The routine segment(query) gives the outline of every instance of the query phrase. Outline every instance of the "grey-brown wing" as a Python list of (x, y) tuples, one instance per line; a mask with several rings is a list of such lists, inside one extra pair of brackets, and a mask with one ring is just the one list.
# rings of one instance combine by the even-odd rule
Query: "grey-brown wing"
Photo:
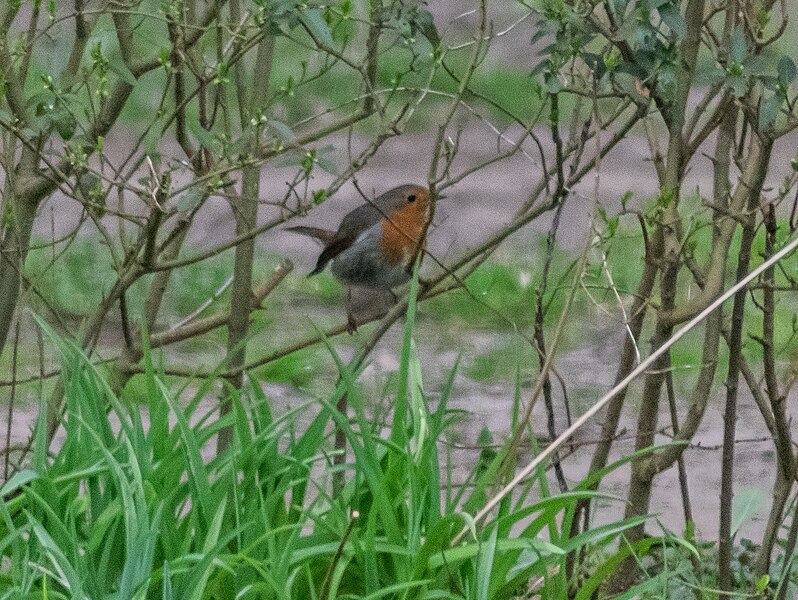
[(355, 209), (346, 215), (342, 221), (338, 231), (321, 252), (316, 265), (310, 276), (322, 272), (329, 262), (342, 252), (351, 246), (357, 238), (359, 234), (380, 221), (382, 214), (380, 210), (371, 205), (366, 204)]
[(344, 217), (339, 227), (338, 234), (342, 237), (348, 238), (353, 236), (353, 240), (362, 232), (380, 221), (383, 216), (382, 210), (370, 204), (364, 204), (353, 210)]

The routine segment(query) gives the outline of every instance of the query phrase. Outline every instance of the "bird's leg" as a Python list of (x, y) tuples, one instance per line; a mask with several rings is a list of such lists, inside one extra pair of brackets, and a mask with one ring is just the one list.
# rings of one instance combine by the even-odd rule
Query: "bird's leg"
[(347, 313), (347, 331), (350, 335), (354, 334), (357, 330), (357, 322), (352, 312), (352, 288), (347, 286), (347, 299), (346, 303)]

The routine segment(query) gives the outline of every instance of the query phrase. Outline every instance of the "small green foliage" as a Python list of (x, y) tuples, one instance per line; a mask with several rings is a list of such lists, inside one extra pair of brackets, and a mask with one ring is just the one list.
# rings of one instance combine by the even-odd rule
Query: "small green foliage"
[(625, 211), (627, 210), (627, 206), (629, 202), (633, 197), (633, 192), (630, 191), (626, 191), (621, 198), (622, 210)]
[(96, 88), (94, 93), (101, 98), (106, 98), (109, 93), (108, 85), (109, 85), (108, 75), (109, 69), (109, 64), (103, 53), (101, 42), (97, 42), (91, 49), (92, 69), (96, 79)]
[(267, 365), (256, 370), (255, 373), (259, 379), (271, 383), (290, 384), (296, 387), (304, 387), (316, 380), (323, 371), (323, 358), (320, 348), (309, 348), (291, 354), (272, 362)]
[(102, 186), (102, 180), (91, 172), (84, 172), (79, 175), (77, 182), (77, 186), (85, 206), (90, 213), (96, 218), (103, 218), (105, 211), (106, 196)]
[[(534, 290), (538, 274), (529, 267), (511, 266), (494, 263), (484, 264), (465, 281), (469, 292), (457, 290), (443, 297), (433, 299), (427, 305), (432, 313), (446, 319), (459, 319), (468, 323), (470, 327), (512, 327), (512, 320), (521, 323), (530, 323), (534, 315)], [(502, 315), (506, 316), (510, 321), (503, 319)]]
[(666, 210), (677, 197), (677, 192), (673, 190), (665, 190), (663, 189), (657, 199), (656, 206)]
[(159, 52), (159, 61), (162, 67), (167, 71), (171, 71), (172, 65), (170, 58), (170, 53), (169, 49), (161, 48)]
[(0, 229), (13, 228), (15, 225), (15, 217), (13, 208), (11, 203), (9, 202), (7, 203), (3, 203), (3, 208), (2, 215), (0, 215)]
[(478, 475), (480, 475), (487, 471), (490, 465), (496, 457), (498, 453), (497, 453), (494, 440), (490, 431), (487, 427), (483, 427), (480, 432), (478, 437), (477, 444), (480, 449), (478, 462), (476, 471)]
[(306, 177), (310, 175), (315, 165), (316, 161), (316, 150), (308, 150), (304, 155), (301, 160), (301, 166), (304, 171)]
[[(318, 149), (314, 148), (307, 151), (299, 157), (299, 164), (303, 169), (305, 177), (310, 177), (316, 165), (317, 166), (328, 173), (332, 174), (336, 174), (336, 168), (332, 161), (325, 156), (335, 151), (332, 145), (328, 145)], [(283, 155), (283, 159), (275, 162), (276, 166), (286, 166), (291, 164), (297, 159), (291, 158), (297, 154), (293, 152), (288, 152)]]
[(472, 363), (464, 367), (464, 373), (475, 381), (490, 382), (508, 381), (513, 375), (519, 363), (519, 347), (517, 343), (505, 342), (490, 350), (484, 351), (475, 356)]
[(614, 237), (619, 225), (620, 217), (617, 215), (610, 217), (603, 206), (599, 206), (598, 210), (599, 218), (605, 224), (606, 229), (604, 233), (604, 237), (609, 239)]
[(230, 82), (229, 66), (227, 62), (222, 61), (216, 66), (214, 78), (213, 77), (212, 83), (215, 85), (222, 85), (226, 84)]
[(325, 201), (327, 197), (327, 190), (321, 189), (322, 190), (317, 190), (312, 193), (312, 200), (315, 205), (319, 205)]

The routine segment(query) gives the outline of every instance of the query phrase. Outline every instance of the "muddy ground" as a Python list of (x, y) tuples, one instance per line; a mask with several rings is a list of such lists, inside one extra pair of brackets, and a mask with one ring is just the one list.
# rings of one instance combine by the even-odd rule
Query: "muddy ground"
[[(431, 251), (446, 261), (507, 222), (539, 175), (539, 166), (521, 155), (490, 167), (448, 191), (450, 197), (438, 206), (438, 224), (431, 237)], [(619, 321), (597, 310), (586, 315), (589, 322), (574, 325), (582, 330), (583, 345), (562, 354), (555, 363), (568, 388), (574, 415), (578, 415), (611, 386), (622, 334)], [(514, 392), (508, 385), (475, 381), (462, 374), (458, 378), (451, 405), (468, 413), (455, 436), (454, 480), (463, 479), (474, 458), (474, 448), (480, 428), (487, 426), (498, 441), (506, 437)], [(685, 453), (693, 512), (699, 536), (710, 539), (716, 537), (720, 480), (720, 444), (722, 437), (722, 386), (715, 385), (716, 396), (711, 399), (695, 446)], [(755, 486), (761, 490), (764, 501), (760, 511), (741, 529), (741, 535), (758, 540), (764, 527), (775, 466), (773, 446), (753, 400), (742, 387), (738, 417), (738, 436), (741, 440), (736, 453), (736, 487)], [(633, 191), (638, 202), (646, 202), (657, 193), (657, 183), (646, 157), (647, 147), (643, 138), (633, 135), (604, 160), (599, 175), (602, 200), (612, 207), (626, 191)], [(363, 187), (380, 191), (407, 180), (424, 181), (432, 137), (419, 133), (411, 133), (389, 141), (359, 176)], [(423, 305), (417, 330), (433, 405), (437, 386), (460, 351), (466, 364), (476, 356), (507, 341), (507, 335), (463, 330), (457, 347), (443, 348), (436, 340), (438, 323), (425, 318)], [(574, 251), (586, 241), (592, 202), (593, 176), (589, 176), (578, 186), (564, 211), (559, 239), (562, 246)], [(234, 227), (230, 209), (223, 201), (214, 200), (200, 215), (190, 237), (190, 245), (197, 249), (207, 248), (233, 236)], [(305, 237), (279, 232), (259, 238), (259, 251), (291, 258), (299, 275), (311, 270), (319, 249)], [(681, 498), (674, 468), (657, 477), (650, 510), (670, 529), (680, 532), (684, 527)], [(577, 450), (563, 462), (571, 485), (585, 476), (595, 441), (599, 436), (600, 415), (576, 436)], [(345, 187), (337, 197), (325, 204), (303, 222), (322, 225), (336, 223), (345, 212), (358, 203), (357, 195)], [(375, 369), (383, 374), (396, 368), (400, 331), (396, 325), (377, 348), (367, 379)], [(511, 241), (513, 252), (523, 260), (523, 252), (537, 252), (539, 235), (549, 229), (549, 218), (544, 218), (518, 233)], [(473, 130), (464, 165), (486, 158), (495, 147), (491, 132)], [(691, 170), (686, 188), (708, 191), (712, 182), (708, 160), (698, 160)], [(285, 386), (267, 386), (277, 404), (288, 405), (307, 398), (304, 392)], [(602, 489), (623, 499), (626, 493), (628, 467), (609, 475)], [(58, 228), (69, 229), (70, 201), (55, 196), (49, 203), (62, 216)], [(14, 415), (14, 439), (26, 436), (34, 415), (28, 412)], [(595, 518), (602, 521), (623, 516), (623, 502), (606, 502)], [(279, 170), (264, 169), (263, 188), (278, 190), (287, 176)], [(634, 433), (636, 413), (633, 407), (640, 389), (634, 388), (621, 427)], [(534, 430), (543, 437), (546, 433), (543, 405), (539, 402), (534, 413)], [(613, 458), (619, 458), (633, 451), (633, 440), (627, 438), (616, 443)], [(786, 150), (774, 162), (773, 181), (790, 166)], [(566, 427), (562, 405), (558, 402), (558, 430)], [(49, 219), (41, 218), (40, 235), (49, 235)], [(662, 406), (660, 424), (670, 423), (666, 405)], [(316, 309), (303, 297), (304, 308), (311, 316)], [(350, 342), (342, 341), (341, 352), (351, 352)], [(688, 401), (683, 393), (678, 402), (683, 411)], [(108, 338), (118, 337), (118, 330), (112, 327), (107, 333)], [(262, 218), (267, 218), (269, 208), (264, 206)], [(668, 442), (663, 435), (657, 441)]]

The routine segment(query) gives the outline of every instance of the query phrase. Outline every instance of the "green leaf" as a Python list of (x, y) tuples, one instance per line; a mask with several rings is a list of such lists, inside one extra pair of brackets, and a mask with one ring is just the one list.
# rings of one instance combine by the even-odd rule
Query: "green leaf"
[[(403, 583), (399, 583), (386, 586), (366, 596), (359, 596), (364, 600), (378, 600), (382, 598), (401, 598), (408, 597), (407, 593), (403, 594), (397, 592), (406, 592), (415, 588), (425, 588), (435, 580), (429, 579), (420, 579)], [(428, 595), (427, 597), (433, 597)]]
[(741, 27), (737, 26), (732, 34), (731, 38), (730, 57), (732, 61), (738, 64), (742, 64), (745, 60), (747, 56), (747, 45), (745, 35)]
[(328, 173), (333, 175), (337, 175), (337, 169), (334, 163), (330, 160), (326, 158), (322, 157), (317, 157), (316, 162), (321, 169)]
[(203, 544), (203, 558), (198, 564), (191, 582), (187, 587), (185, 596), (191, 600), (200, 600), (204, 595), (207, 583), (215, 567), (214, 559), (219, 550), (217, 542), (220, 538), (221, 529), (224, 519), (227, 500), (228, 496), (223, 496), (212, 521), (209, 526)]
[(137, 85), (137, 80), (135, 76), (124, 61), (120, 55), (113, 55), (108, 58), (108, 68), (120, 78), (120, 79), (133, 86)]
[(777, 68), (779, 82), (786, 87), (794, 81), (796, 77), (796, 65), (792, 58), (788, 56), (782, 56), (778, 63)]
[(627, 205), (629, 201), (633, 198), (633, 193), (634, 192), (628, 191), (623, 194), (623, 195), (621, 199), (621, 204), (623, 209), (626, 210)]
[(267, 127), (275, 133), (279, 137), (286, 141), (292, 141), (295, 139), (295, 135), (289, 126), (282, 122), (277, 120), (269, 119), (267, 123)]
[(673, 99), (676, 89), (676, 66), (670, 63), (666, 63), (661, 66), (658, 76), (657, 83), (657, 88), (661, 96), (667, 99)]
[(167, 561), (164, 561), (163, 572), (162, 570), (163, 575), (162, 594), (162, 600), (173, 600), (174, 597), (172, 587), (172, 579), (170, 570)]
[(304, 154), (296, 150), (289, 150), (278, 156), (271, 162), (271, 166), (276, 168), (285, 167), (293, 167), (301, 165), (304, 157)]
[(200, 124), (198, 120), (188, 119), (188, 125), (189, 129), (201, 145), (207, 149), (211, 150), (215, 142), (215, 138), (212, 132), (208, 131)]
[[(563, 557), (566, 553), (561, 548), (544, 540), (535, 538), (505, 538), (497, 541), (495, 545), (495, 551), (502, 552), (510, 552), (518, 550), (531, 550), (543, 554), (554, 554)], [(452, 566), (452, 564), (471, 559), (478, 555), (482, 549), (480, 544), (470, 543), (450, 548), (432, 556), (429, 561), (429, 569), (436, 569)]]
[(68, 111), (64, 109), (61, 109), (50, 115), (54, 127), (63, 140), (67, 141), (73, 137), (77, 124), (75, 117)]
[(436, 48), (440, 46), (441, 41), (440, 36), (434, 23), (433, 15), (428, 10), (422, 10), (418, 13), (416, 22), (419, 30), (430, 43)]
[(183, 212), (189, 212), (195, 209), (201, 203), (205, 196), (205, 192), (202, 186), (195, 185), (191, 187), (182, 194), (178, 200), (177, 205), (178, 211)]
[(773, 94), (772, 96), (766, 97), (761, 101), (759, 113), (759, 129), (762, 130), (766, 129), (774, 123), (779, 113), (782, 102), (782, 97), (777, 94)]
[(617, 32), (618, 37), (627, 41), (628, 42), (633, 43), (636, 38), (638, 26), (637, 18), (626, 18), (621, 24)]
[(640, 84), (640, 80), (632, 74), (625, 72), (617, 72), (610, 75), (615, 88), (616, 88), (630, 97), (635, 98), (639, 98), (640, 96), (639, 88)]
[(686, 34), (686, 22), (683, 16), (678, 9), (672, 4), (666, 4), (666, 5), (659, 7), (659, 13), (662, 20), (679, 40), (683, 39)]
[(254, 128), (247, 128), (241, 135), (241, 136), (230, 143), (227, 149), (228, 154), (238, 155), (247, 151), (252, 147), (252, 143), (254, 139)]
[(755, 56), (750, 56), (745, 62), (745, 69), (749, 76), (760, 77), (765, 76), (772, 71), (772, 63), (766, 56), (760, 55)]
[[(182, 407), (166, 388), (162, 381), (156, 379), (156, 383), (161, 399), (167, 402), (177, 422), (180, 439), (186, 467), (187, 482), (193, 498), (198, 499), (197, 506), (200, 516), (205, 523), (210, 523), (213, 512), (214, 497), (213, 497), (207, 471), (202, 456), (196, 434), (189, 421), (185, 411)], [(154, 397), (151, 401), (159, 401)]]
[(675, 573), (669, 572), (663, 572), (654, 577), (634, 586), (621, 595), (615, 596), (615, 600), (634, 600), (646, 597), (663, 597), (664, 589), (667, 589), (667, 583), (674, 577)]
[(727, 86), (731, 89), (733, 94), (738, 98), (743, 97), (746, 93), (748, 89), (748, 79), (741, 75), (731, 75), (727, 80)]
[(719, 83), (725, 79), (727, 75), (726, 71), (720, 68), (716, 62), (712, 64), (697, 68), (694, 78), (695, 85), (703, 85), (710, 86)]
[(641, 516), (633, 517), (605, 525), (595, 527), (565, 541), (562, 545), (562, 550), (566, 552), (570, 552), (585, 546), (593, 544), (600, 544), (614, 539), (627, 530), (643, 524), (650, 518), (647, 514)]
[(424, 542), (419, 551), (414, 558), (415, 562), (414, 579), (419, 579), (423, 577), (427, 571), (429, 559), (433, 555), (441, 552), (449, 546), (452, 535), (452, 531), (461, 523), (456, 515), (448, 515), (440, 520), (427, 530)]
[(154, 159), (160, 156), (159, 146), (161, 139), (161, 125), (158, 120), (150, 125), (148, 130), (144, 133), (144, 138), (142, 142), (142, 147), (147, 155)]
[(580, 585), (574, 600), (589, 600), (618, 567), (622, 561), (633, 555), (638, 559), (649, 554), (653, 546), (661, 544), (663, 540), (653, 537), (647, 537), (632, 544), (626, 543), (621, 543), (616, 551), (603, 560)]
[(734, 536), (745, 522), (759, 511), (764, 499), (764, 494), (761, 489), (754, 487), (744, 487), (735, 494), (732, 505), (731, 526), (731, 535)]
[(304, 12), (304, 20), (305, 24), (318, 42), (328, 47), (332, 47), (334, 43), (330, 29), (323, 16), (320, 10), (316, 9), (310, 9)]
[(60, 584), (70, 591), (72, 597), (83, 597), (83, 591), (81, 578), (62, 550), (42, 525), (31, 515), (25, 511), (32, 526), (33, 533), (41, 546), (44, 554), (49, 560), (58, 576), (57, 578)]
[[(658, 39), (657, 31), (650, 24), (646, 23), (636, 27), (634, 31), (633, 42), (636, 48), (640, 50), (645, 50), (652, 52), (657, 49)], [(644, 58), (644, 54), (639, 57)]]
[(546, 74), (544, 82), (546, 91), (552, 94), (557, 94), (562, 88), (562, 84), (559, 78), (556, 74)]
[(494, 559), (496, 552), (498, 528), (494, 527), (491, 532), (489, 539), (480, 545), (480, 551), (477, 560), (477, 584), (476, 597), (481, 600), (489, 600), (490, 596), (490, 584), (492, 580), (491, 575), (493, 568)]
[(4, 484), (0, 489), (0, 498), (2, 498), (26, 484), (38, 478), (40, 476), (35, 471), (29, 470), (23, 470), (16, 473), (7, 481)]

